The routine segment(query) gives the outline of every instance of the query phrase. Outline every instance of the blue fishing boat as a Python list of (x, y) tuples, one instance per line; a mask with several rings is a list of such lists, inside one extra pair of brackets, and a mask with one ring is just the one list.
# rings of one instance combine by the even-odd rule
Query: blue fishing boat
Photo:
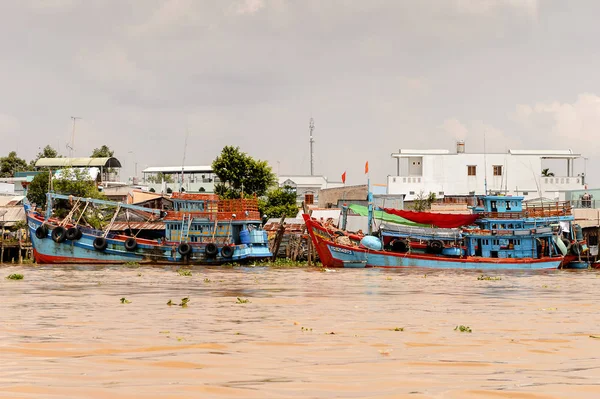
[[(49, 193), (46, 213), (32, 209), (30, 205), (26, 205), (27, 220), (31, 235), (34, 257), (37, 263), (119, 264), (130, 262), (166, 264), (199, 264), (214, 265), (270, 258), (267, 234), (262, 228), (257, 199), (220, 200), (216, 195), (177, 193), (172, 194), (173, 209), (162, 210), (103, 200), (81, 198)], [(83, 222), (93, 206), (115, 209), (110, 222), (104, 229), (96, 229)], [(53, 202), (58, 200), (66, 201), (71, 211), (63, 218), (53, 217)], [(142, 224), (129, 221), (133, 214), (146, 219)], [(124, 212), (126, 222), (115, 223)], [(128, 228), (113, 229), (117, 224), (128, 226)]]
[(565, 264), (565, 255), (585, 251), (580, 242), (567, 240), (560, 230), (561, 223), (571, 224), (573, 218), (569, 202), (533, 205), (523, 203), (523, 197), (497, 196), (482, 196), (470, 215), (443, 214), (382, 209), (386, 212), (400, 216), (423, 226), (410, 226), (382, 224), (379, 230), (371, 235), (362, 236), (334, 229), (304, 215), (305, 222), (313, 243), (324, 266), (360, 268), (365, 267), (400, 267), (483, 269), (555, 269)]

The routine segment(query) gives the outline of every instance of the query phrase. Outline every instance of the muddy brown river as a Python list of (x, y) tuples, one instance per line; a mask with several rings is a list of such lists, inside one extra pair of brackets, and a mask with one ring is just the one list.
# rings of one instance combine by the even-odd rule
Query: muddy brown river
[[(478, 280), (482, 272), (414, 270), (369, 270), (273, 269), (261, 267), (191, 268), (191, 276), (180, 275), (175, 268), (72, 266), (0, 266), (0, 398), (329, 398), (600, 398), (600, 275), (597, 271), (501, 272), (485, 273), (496, 279)], [(11, 273), (23, 273), (24, 280), (5, 279)], [(186, 306), (180, 306), (183, 298), (190, 298)]]

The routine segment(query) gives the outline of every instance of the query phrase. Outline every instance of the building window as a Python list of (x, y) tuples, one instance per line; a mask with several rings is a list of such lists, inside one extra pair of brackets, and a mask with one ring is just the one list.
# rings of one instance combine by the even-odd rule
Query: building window
[(305, 193), (305, 204), (310, 205), (312, 205), (314, 202), (314, 194), (310, 193)]
[(416, 193), (414, 191), (410, 191), (409, 194), (409, 195), (413, 195)]
[(443, 193), (445, 192), (441, 191), (437, 193), (439, 194), (438, 195), (442, 196), (445, 194)]
[(494, 165), (493, 168), (493, 175), (496, 176), (502, 176), (502, 165)]
[(468, 172), (468, 176), (476, 176), (476, 165), (469, 165), (467, 166)]
[(521, 194), (523, 194), (525, 196), (529, 195), (529, 193), (525, 191)]

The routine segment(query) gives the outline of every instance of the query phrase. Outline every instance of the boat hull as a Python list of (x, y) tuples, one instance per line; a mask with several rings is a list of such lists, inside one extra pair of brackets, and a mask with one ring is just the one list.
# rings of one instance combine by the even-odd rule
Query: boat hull
[(519, 259), (468, 257), (456, 257), (409, 253), (400, 253), (385, 251), (376, 251), (358, 247), (341, 244), (334, 242), (326, 230), (317, 222), (311, 220), (309, 216), (304, 215), (305, 222), (309, 233), (321, 260), (325, 267), (361, 268), (370, 267), (399, 268), (425, 268), (448, 269), (473, 269), (477, 270), (490, 269), (555, 269), (559, 267), (562, 261), (562, 257), (545, 257), (540, 259), (530, 258)]
[(84, 231), (82, 237), (78, 240), (65, 240), (61, 242), (56, 242), (51, 238), (52, 226), (46, 225), (49, 229), (47, 236), (41, 239), (36, 236), (36, 229), (42, 225), (43, 221), (28, 214), (27, 218), (33, 249), (33, 254), (37, 263), (44, 264), (120, 264), (129, 263), (152, 264), (191, 264), (216, 265), (266, 259), (272, 256), (267, 245), (260, 245), (244, 244), (232, 246), (233, 252), (230, 256), (223, 256), (221, 251), (224, 245), (217, 245), (218, 250), (216, 255), (210, 257), (206, 253), (206, 244), (196, 243), (190, 243), (192, 250), (188, 256), (182, 256), (178, 251), (179, 243), (171, 242), (160, 243), (156, 241), (139, 239), (136, 249), (132, 251), (126, 250), (125, 245), (126, 236), (107, 236), (107, 248), (101, 251), (94, 249), (93, 241), (98, 236)]

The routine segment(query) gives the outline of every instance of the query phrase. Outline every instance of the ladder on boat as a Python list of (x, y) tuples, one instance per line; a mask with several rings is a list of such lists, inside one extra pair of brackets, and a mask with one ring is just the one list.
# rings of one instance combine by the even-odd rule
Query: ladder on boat
[(179, 238), (179, 242), (188, 242), (189, 234), (190, 229), (193, 218), (191, 215), (187, 214), (183, 214), (182, 219), (180, 233)]

